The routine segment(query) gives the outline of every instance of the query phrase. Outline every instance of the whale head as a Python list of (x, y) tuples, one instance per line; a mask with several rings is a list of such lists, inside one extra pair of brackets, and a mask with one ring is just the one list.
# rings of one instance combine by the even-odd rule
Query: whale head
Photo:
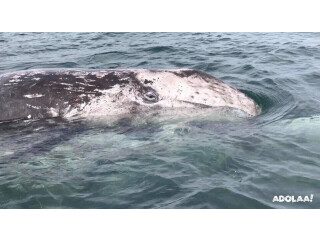
[(260, 112), (260, 108), (255, 102), (243, 93), (208, 74), (198, 71), (185, 69), (187, 70), (123, 70), (109, 71), (101, 75), (106, 74), (108, 80), (108, 84), (105, 89), (101, 90), (101, 97), (94, 98), (79, 111), (79, 108), (68, 113), (66, 116), (72, 116), (81, 113), (84, 117), (101, 116), (113, 116), (131, 113), (146, 112), (155, 110), (196, 109), (202, 108), (215, 109), (228, 108), (242, 112), (250, 116), (257, 116)]
[(212, 76), (202, 72), (193, 70), (144, 70), (136, 71), (135, 75), (136, 81), (133, 81), (132, 95), (130, 99), (137, 109), (184, 108), (223, 108), (225, 107), (242, 111), (250, 116), (257, 116), (260, 112), (260, 108), (254, 101), (241, 92), (234, 88), (233, 88)]

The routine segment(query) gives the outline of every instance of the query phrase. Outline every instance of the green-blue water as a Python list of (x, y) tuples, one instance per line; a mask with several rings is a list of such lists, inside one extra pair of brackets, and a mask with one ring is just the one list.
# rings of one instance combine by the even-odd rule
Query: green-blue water
[[(109, 127), (103, 124), (71, 123), (52, 121), (0, 124), (0, 208), (320, 208), (320, 33), (22, 33), (0, 33), (0, 73), (37, 68), (78, 68), (91, 69), (134, 68), (160, 69), (171, 68), (189, 68), (205, 71), (248, 94), (264, 109), (260, 116), (249, 119), (218, 120), (200, 116), (191, 118), (185, 116), (178, 119), (164, 118), (149, 121), (141, 116), (121, 120), (118, 124)], [(280, 203), (271, 201), (275, 195), (310, 196), (314, 196), (312, 202)]]

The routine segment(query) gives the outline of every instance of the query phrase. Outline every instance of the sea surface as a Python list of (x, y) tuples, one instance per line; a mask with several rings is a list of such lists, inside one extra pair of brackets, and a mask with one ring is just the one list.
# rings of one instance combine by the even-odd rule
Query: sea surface
[[(262, 107), (262, 115), (250, 118), (226, 117), (197, 114), (165, 115), (154, 119), (140, 115), (122, 119), (112, 125), (102, 123), (70, 122), (59, 120), (7, 123), (0, 124), (0, 208), (320, 208), (320, 33), (0, 33), (0, 73), (31, 69), (50, 68), (112, 69), (120, 68), (161, 69), (189, 68), (204, 71), (240, 90), (256, 101)], [(278, 195), (308, 198), (313, 201), (285, 202), (272, 201)]]

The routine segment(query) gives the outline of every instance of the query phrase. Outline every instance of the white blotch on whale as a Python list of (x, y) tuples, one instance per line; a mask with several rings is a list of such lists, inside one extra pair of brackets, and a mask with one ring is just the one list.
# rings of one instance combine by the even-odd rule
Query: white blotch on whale
[(28, 94), (23, 96), (26, 98), (37, 98), (42, 97), (45, 95), (41, 94)]

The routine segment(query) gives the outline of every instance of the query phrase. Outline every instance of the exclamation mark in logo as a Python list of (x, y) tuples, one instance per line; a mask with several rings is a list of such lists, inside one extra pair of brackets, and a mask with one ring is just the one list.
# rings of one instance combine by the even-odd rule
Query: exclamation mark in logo
[(310, 198), (310, 202), (312, 202), (313, 198), (313, 194), (311, 194)]

